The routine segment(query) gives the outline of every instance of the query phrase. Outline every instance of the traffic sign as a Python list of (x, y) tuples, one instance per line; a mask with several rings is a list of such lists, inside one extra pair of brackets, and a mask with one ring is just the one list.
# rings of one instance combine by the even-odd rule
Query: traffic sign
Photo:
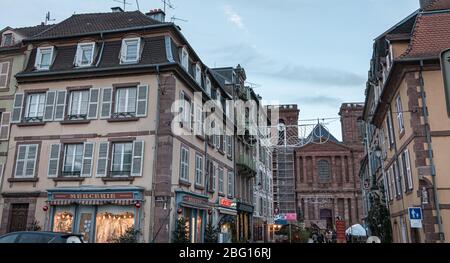
[(411, 207), (413, 208), (408, 208), (409, 216), (411, 227), (412, 228), (422, 228), (422, 222), (423, 216), (422, 209), (419, 207)]

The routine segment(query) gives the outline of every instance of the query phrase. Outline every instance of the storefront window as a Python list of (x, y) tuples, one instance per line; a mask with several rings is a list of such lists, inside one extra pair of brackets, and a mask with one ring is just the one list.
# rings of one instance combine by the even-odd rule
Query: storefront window
[(135, 218), (134, 213), (132, 207), (110, 207), (107, 206), (99, 208), (96, 217), (96, 243), (112, 243), (123, 234), (124, 234), (127, 229), (133, 226), (135, 222)]
[(54, 218), (53, 231), (56, 232), (72, 233), (73, 229), (74, 209), (72, 208), (67, 208), (61, 207), (63, 208), (57, 208), (56, 213), (55, 211)]

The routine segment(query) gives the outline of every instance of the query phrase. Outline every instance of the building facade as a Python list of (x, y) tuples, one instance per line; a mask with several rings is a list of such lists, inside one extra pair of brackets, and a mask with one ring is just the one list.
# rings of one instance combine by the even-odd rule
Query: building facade
[[(389, 209), (394, 243), (447, 242), (450, 229), (448, 224), (450, 213), (448, 209), (449, 198), (448, 189), (447, 160), (449, 145), (448, 128), (449, 130), (448, 111), (447, 60), (447, 51), (450, 46), (450, 32), (447, 26), (450, 20), (450, 5), (448, 1), (436, 0), (421, 1), (419, 9), (376, 39), (366, 92), (366, 98), (364, 118), (366, 122), (366, 150), (368, 156), (376, 155), (378, 160), (369, 162), (361, 173), (372, 187), (367, 192), (371, 194), (382, 189)], [(421, 208), (423, 212), (422, 225), (412, 225), (407, 210), (412, 207)]]

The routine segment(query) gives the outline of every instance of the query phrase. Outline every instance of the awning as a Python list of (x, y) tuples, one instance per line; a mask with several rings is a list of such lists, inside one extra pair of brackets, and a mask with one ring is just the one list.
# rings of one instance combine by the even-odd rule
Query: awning
[(189, 203), (181, 202), (180, 201), (180, 206), (194, 209), (204, 210), (208, 210), (210, 207), (206, 205), (200, 205), (202, 204), (194, 205)]
[(112, 205), (127, 206), (132, 205), (137, 203), (139, 201), (133, 200), (50, 200), (52, 201), (47, 201), (48, 204), (52, 206), (65, 206), (77, 204), (80, 205)]
[(237, 211), (235, 210), (224, 208), (219, 207), (218, 210), (220, 213), (230, 215), (235, 215), (233, 216), (237, 215)]

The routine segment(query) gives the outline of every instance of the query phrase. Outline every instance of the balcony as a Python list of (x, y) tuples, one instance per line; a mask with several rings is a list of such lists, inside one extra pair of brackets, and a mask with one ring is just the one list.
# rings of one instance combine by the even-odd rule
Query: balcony
[(250, 156), (245, 154), (240, 154), (236, 161), (236, 162), (238, 170), (239, 173), (248, 175), (248, 176), (252, 177), (256, 175), (257, 171), (256, 167), (256, 163), (254, 159)]

